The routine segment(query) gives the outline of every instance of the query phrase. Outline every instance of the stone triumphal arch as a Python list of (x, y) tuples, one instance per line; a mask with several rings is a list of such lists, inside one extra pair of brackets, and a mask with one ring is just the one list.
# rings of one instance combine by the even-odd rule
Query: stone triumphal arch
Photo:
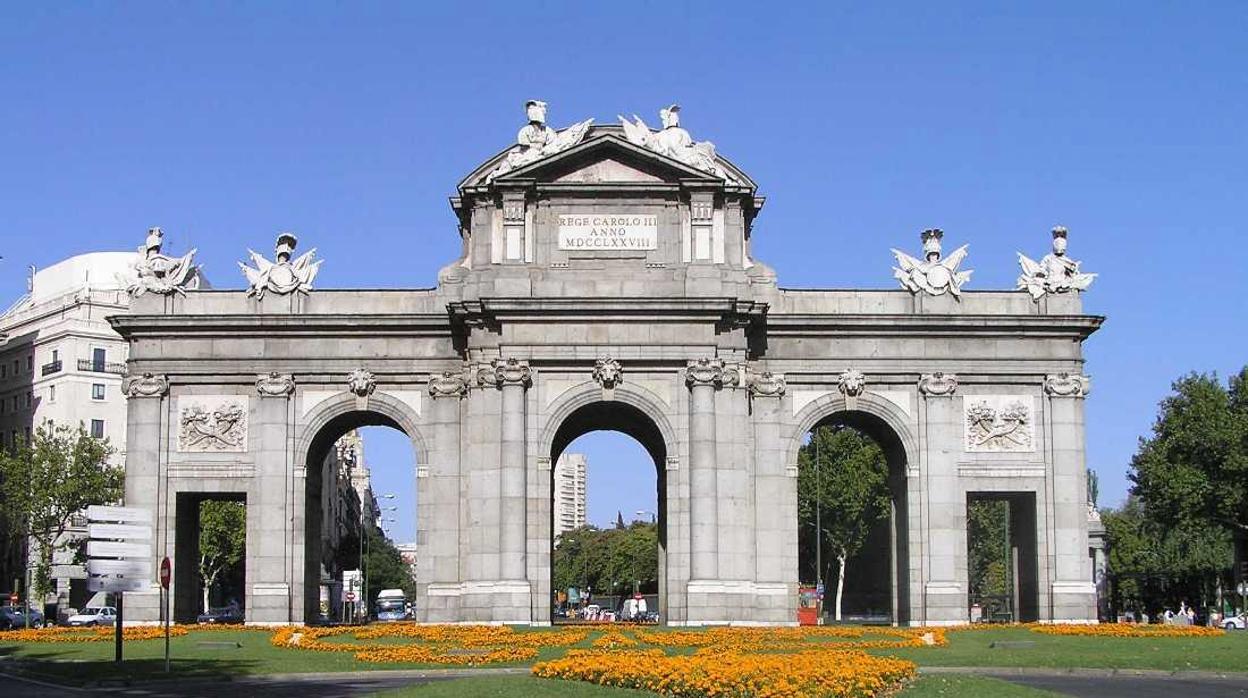
[[(295, 236), (280, 236), (274, 260), (252, 253), (245, 290), (183, 289), (169, 275), (190, 262), (149, 247), (137, 267), (132, 310), (111, 320), (130, 345), (126, 503), (158, 512), (154, 555), (174, 557), (174, 598), (194, 594), (193, 543), (185, 533), (194, 503), (208, 496), (247, 502), (246, 615), (254, 624), (313, 621), (317, 579), (309, 555), (309, 469), (343, 431), (364, 424), (388, 424), (408, 434), (417, 458), (419, 621), (545, 623), (550, 619), (551, 465), (570, 441), (590, 429), (615, 429), (637, 438), (659, 473), (662, 616), (670, 624), (794, 623), (797, 603), (797, 449), (810, 429), (825, 422), (857, 426), (883, 445), (889, 460), (894, 507), (889, 548), (893, 618), (904, 623), (961, 623), (968, 617), (966, 506), (969, 496), (1013, 497), (1020, 501), (1027, 611), (1037, 620), (1094, 620), (1085, 493), (1082, 344), (1103, 319), (1082, 313), (1079, 294), (1092, 279), (1065, 256), (1066, 232), (1055, 228), (1052, 253), (1036, 263), (1024, 257), (1019, 291), (966, 291), (965, 247), (942, 257), (940, 230), (924, 231), (921, 259), (896, 251), (898, 290), (794, 290), (779, 288), (774, 271), (751, 255), (752, 229), (764, 202), (750, 176), (680, 127), (678, 107), (664, 108), (658, 132), (638, 120), (603, 126), (584, 121), (558, 131), (545, 125), (545, 104), (532, 102), (517, 142), (464, 177), (451, 201), (462, 241), (462, 255), (439, 272), (436, 288), (416, 290), (312, 290), (319, 261), (295, 254)], [(158, 610), (156, 589), (128, 595), (129, 616), (154, 621)]]

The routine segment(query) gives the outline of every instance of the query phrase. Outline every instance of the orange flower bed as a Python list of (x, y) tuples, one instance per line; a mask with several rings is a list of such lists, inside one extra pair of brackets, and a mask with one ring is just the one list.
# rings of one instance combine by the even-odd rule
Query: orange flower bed
[(1030, 624), (1030, 630), (1041, 634), (1065, 636), (1122, 637), (1128, 638), (1151, 637), (1212, 637), (1224, 635), (1225, 631), (1219, 628), (1198, 626), (1157, 625), (1105, 623), (1096, 625), (1058, 624), (1045, 625), (1041, 624)]
[(680, 698), (711, 696), (757, 696), (763, 698), (870, 698), (889, 694), (914, 675), (917, 667), (909, 661), (877, 657), (855, 650), (817, 650), (788, 654), (744, 654), (737, 652), (720, 652), (713, 655), (667, 656), (651, 651), (570, 652), (562, 659), (536, 664), (531, 672), (538, 677), (584, 681), (609, 686), (638, 689)]
[[(369, 662), (412, 663), (455, 665), (474, 665), (524, 661), (537, 657), (537, 647), (565, 647), (584, 641), (589, 635), (589, 629), (569, 628), (551, 632), (518, 632), (507, 626), (427, 626), (397, 623), (357, 628), (348, 626), (328, 628), (286, 626), (278, 629), (270, 640), (276, 647), (328, 652), (352, 652), (357, 660)], [(362, 642), (324, 642), (322, 638), (349, 636), (362, 641), (390, 638), (404, 638), (414, 642), (400, 645)]]
[[(111, 641), (114, 637), (114, 629), (110, 627), (76, 628), (66, 627), (48, 627), (41, 629), (23, 629), (5, 633), (1, 638), (6, 641), (41, 643), (78, 643)], [(123, 639), (128, 641), (164, 638), (164, 626), (133, 626), (123, 628)], [(170, 636), (182, 636), (187, 634), (187, 629), (177, 626), (170, 626)]]

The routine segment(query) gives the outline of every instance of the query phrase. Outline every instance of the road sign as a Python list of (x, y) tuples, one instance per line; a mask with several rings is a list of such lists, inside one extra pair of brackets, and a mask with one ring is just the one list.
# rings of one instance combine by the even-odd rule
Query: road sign
[(87, 556), (94, 558), (110, 558), (147, 559), (151, 554), (151, 545), (144, 543), (132, 543), (105, 541), (87, 541)]
[(151, 561), (146, 559), (138, 560), (127, 559), (123, 560), (103, 559), (89, 559), (86, 564), (88, 575), (113, 575), (117, 576), (149, 579), (151, 575)]
[(1237, 593), (1242, 596), (1248, 596), (1248, 581), (1242, 581), (1237, 586)]
[(152, 530), (150, 526), (143, 525), (90, 523), (88, 530), (89, 537), (93, 539), (149, 540), (151, 539)]
[(90, 576), (88, 580), (88, 590), (92, 592), (122, 592), (139, 591), (147, 589), (150, 583), (147, 579), (106, 576)]
[(145, 509), (94, 505), (87, 508), (87, 517), (90, 522), (136, 523), (150, 526), (152, 522), (151, 512)]
[(354, 602), (356, 600), (356, 596), (354, 592), (347, 592), (346, 597), (346, 601), (350, 602)]
[(165, 556), (160, 563), (159, 576), (160, 585), (167, 590), (169, 587), (171, 575), (171, 563), (169, 558)]

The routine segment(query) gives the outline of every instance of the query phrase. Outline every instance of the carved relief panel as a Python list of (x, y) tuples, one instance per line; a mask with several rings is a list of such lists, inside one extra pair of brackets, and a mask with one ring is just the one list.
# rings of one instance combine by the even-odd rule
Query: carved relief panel
[(177, 451), (187, 453), (238, 453), (247, 451), (249, 400), (243, 396), (231, 395), (190, 395), (178, 397)]
[(1003, 452), (1035, 452), (1035, 424), (1036, 414), (1034, 397), (1027, 395), (967, 395), (963, 399), (964, 448), (968, 452), (998, 453)]

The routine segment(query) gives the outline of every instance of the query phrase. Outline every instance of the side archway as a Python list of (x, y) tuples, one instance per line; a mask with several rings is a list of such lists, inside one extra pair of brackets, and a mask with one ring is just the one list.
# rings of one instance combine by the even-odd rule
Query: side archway
[(918, 578), (921, 570), (918, 558), (911, 551), (910, 532), (918, 526), (919, 497), (917, 492), (918, 444), (910, 424), (910, 417), (895, 402), (867, 393), (850, 400), (839, 394), (824, 396), (803, 407), (796, 416), (788, 442), (787, 465), (796, 473), (799, 454), (808, 434), (821, 427), (850, 427), (874, 441), (883, 451), (888, 467), (888, 482), (891, 504), (886, 526), (872, 533), (880, 545), (869, 545), (867, 550), (887, 549), (887, 559), (879, 558), (874, 565), (876, 576), (868, 582), (859, 582), (859, 587), (870, 588), (883, 587), (886, 580), (888, 590), (886, 598), (862, 599), (863, 613), (869, 617), (878, 617), (879, 612), (886, 609), (893, 625), (914, 623), (917, 619), (916, 606), (912, 599), (912, 580)]
[[(327, 563), (331, 562), (324, 548), (327, 532), (325, 524), (326, 510), (326, 488), (331, 487), (332, 478), (342, 466), (342, 454), (334, 453), (335, 444), (345, 435), (360, 427), (379, 426), (389, 427), (404, 434), (411, 443), (414, 465), (426, 463), (428, 450), (419, 428), (419, 414), (405, 402), (383, 392), (373, 393), (363, 405), (354, 394), (345, 391), (314, 404), (295, 442), (294, 464), (303, 466), (304, 486), (294, 491), (303, 501), (296, 501), (294, 509), (302, 522), (294, 524), (295, 550), (302, 555), (295, 563), (295, 568), (302, 571), (295, 579), (303, 584), (300, 593), (304, 622), (313, 623), (323, 614), (323, 585), (341, 582), (326, 581)], [(362, 544), (364, 506), (373, 504), (361, 502), (352, 515), (360, 518), (358, 524), (352, 528), (356, 547)], [(411, 475), (414, 489), (420, 489), (414, 467)], [(360, 593), (360, 602), (366, 603), (369, 593)], [(419, 606), (425, 599), (413, 599)], [(355, 569), (357, 563), (342, 569)]]

